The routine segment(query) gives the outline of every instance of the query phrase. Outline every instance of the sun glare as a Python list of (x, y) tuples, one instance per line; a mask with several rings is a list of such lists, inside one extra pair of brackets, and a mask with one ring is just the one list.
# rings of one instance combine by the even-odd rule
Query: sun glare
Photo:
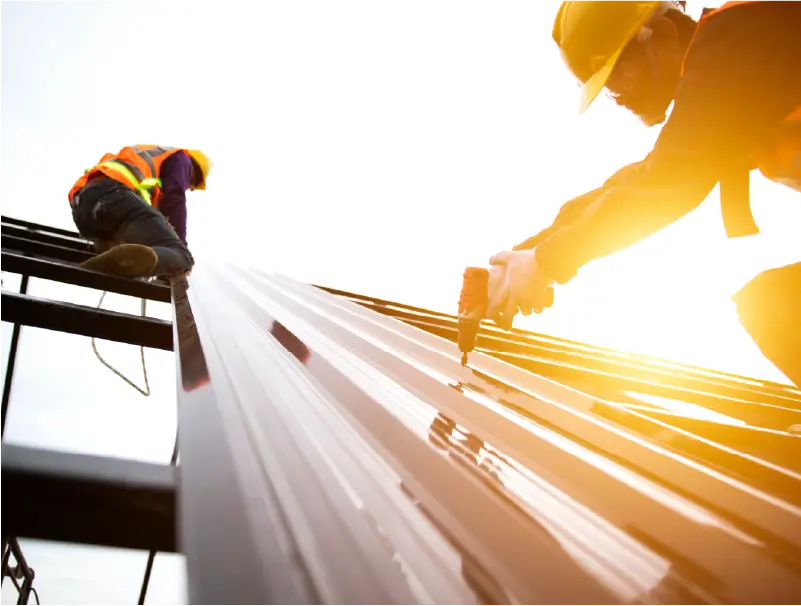
[(683, 401), (642, 393), (626, 391), (624, 393), (647, 404), (652, 404), (679, 415), (701, 420), (705, 420), (730, 425), (743, 426), (747, 425), (744, 421), (718, 413), (698, 405)]

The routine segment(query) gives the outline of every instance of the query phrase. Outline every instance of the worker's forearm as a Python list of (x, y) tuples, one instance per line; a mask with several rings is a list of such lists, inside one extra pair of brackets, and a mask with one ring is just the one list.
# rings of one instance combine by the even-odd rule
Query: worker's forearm
[(186, 204), (178, 204), (170, 207), (168, 212), (164, 213), (165, 217), (173, 228), (181, 241), (186, 245), (186, 235), (187, 213)]
[(192, 171), (191, 161), (186, 153), (177, 153), (166, 160), (162, 166), (161, 178), (163, 182), (162, 197), (159, 208), (170, 223), (182, 242), (186, 243), (186, 226), (187, 222), (186, 191), (190, 186)]
[(673, 187), (666, 186), (656, 187), (647, 182), (637, 188), (632, 182), (607, 191), (590, 205), (579, 218), (566, 227), (557, 231), (537, 246), (537, 260), (541, 268), (549, 277), (562, 284), (572, 279), (581, 267), (592, 260), (620, 251), (646, 238), (674, 222), (698, 206), (705, 198), (714, 185), (714, 179), (685, 177), (685, 181)]
[(559, 227), (558, 228), (555, 223), (549, 227), (532, 236), (512, 247), (512, 250), (518, 251), (523, 250), (529, 250), (535, 248), (539, 243), (548, 238), (557, 231), (558, 231)]
[(632, 174), (642, 163), (637, 162), (625, 166), (619, 170), (600, 187), (578, 196), (564, 203), (551, 226), (530, 237), (513, 247), (513, 250), (525, 250), (532, 249), (561, 229), (567, 227), (580, 218), (584, 211), (604, 193), (628, 175)]
[(569, 225), (580, 217), (583, 211), (599, 197), (605, 190), (601, 187), (581, 195), (569, 201), (563, 205), (551, 226), (528, 238), (522, 242), (514, 246), (512, 250), (524, 250), (533, 249), (543, 241), (548, 238), (560, 229)]

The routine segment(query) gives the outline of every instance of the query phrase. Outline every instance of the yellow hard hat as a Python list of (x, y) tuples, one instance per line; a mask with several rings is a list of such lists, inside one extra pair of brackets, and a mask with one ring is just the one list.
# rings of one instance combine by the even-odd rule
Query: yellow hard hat
[(206, 180), (213, 164), (205, 154), (199, 150), (193, 149), (186, 149), (188, 153), (201, 170), (202, 177), (200, 183), (193, 188), (196, 190), (206, 190)]
[(566, 1), (561, 4), (555, 20), (552, 35), (560, 49), (563, 59), (568, 67), (581, 83), (581, 97), (580, 112), (583, 113), (605, 86), (624, 48), (649, 20), (663, 3), (658, 1), (646, 2), (612, 1)]

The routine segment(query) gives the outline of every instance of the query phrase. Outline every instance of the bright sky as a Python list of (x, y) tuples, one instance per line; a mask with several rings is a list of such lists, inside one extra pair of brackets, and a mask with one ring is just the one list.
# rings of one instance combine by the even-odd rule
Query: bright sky
[[(3, 214), (74, 229), (65, 195), (76, 178), (104, 154), (136, 142), (202, 148), (216, 162), (206, 191), (189, 194), (189, 243), (197, 257), (215, 255), (282, 272), (296, 278), (454, 313), (464, 266), (486, 263), (489, 257), (547, 226), (565, 201), (600, 184), (618, 168), (647, 154), (658, 134), (602, 96), (584, 117), (577, 115), (579, 89), (563, 65), (549, 34), (558, 2), (372, 2), (296, 3), (2, 2), (1, 160), (0, 189)], [(794, 230), (801, 222), (798, 194), (753, 174), (753, 208), (763, 234), (742, 240), (725, 239), (716, 190), (697, 211), (648, 241), (586, 267), (571, 284), (557, 289), (555, 306), (542, 315), (516, 321), (516, 326), (598, 344), (780, 381), (786, 379), (762, 356), (737, 321), (731, 295), (760, 270), (801, 260), (801, 245)], [(96, 362), (87, 339), (24, 330), (8, 439), (52, 447), (162, 461), (169, 459), (174, 422), (173, 367), (168, 354), (148, 353), (154, 396), (146, 401)], [(33, 294), (96, 304), (97, 293), (33, 281)], [(138, 372), (136, 349), (102, 344), (130, 374)], [(88, 597), (85, 592), (59, 594), (59, 583), (52, 582), (43, 599), (66, 602)], [(139, 303), (117, 299), (109, 307), (136, 313)], [(103, 403), (85, 382), (102, 385), (109, 397)], [(690, 3), (690, 14), (699, 15), (702, 4)], [(137, 593), (126, 592), (117, 599), (134, 601)], [(11, 331), (3, 324), (5, 350)]]

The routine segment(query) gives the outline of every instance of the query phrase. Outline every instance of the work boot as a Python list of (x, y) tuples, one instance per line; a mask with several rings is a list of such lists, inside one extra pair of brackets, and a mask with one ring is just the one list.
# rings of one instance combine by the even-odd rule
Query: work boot
[(120, 277), (131, 278), (149, 276), (157, 264), (158, 258), (154, 250), (147, 246), (136, 244), (121, 244), (80, 264), (79, 267), (88, 270)]

